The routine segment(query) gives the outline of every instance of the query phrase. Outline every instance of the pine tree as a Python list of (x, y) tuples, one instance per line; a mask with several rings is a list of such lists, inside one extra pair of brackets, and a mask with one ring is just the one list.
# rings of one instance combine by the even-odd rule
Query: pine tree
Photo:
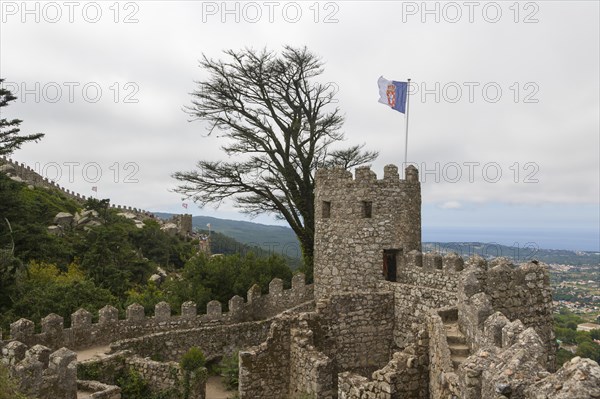
[(9, 120), (3, 117), (2, 116), (2, 109), (17, 98), (7, 89), (2, 86), (4, 79), (0, 79), (0, 156), (10, 155), (15, 151), (20, 148), (23, 143), (30, 141), (38, 141), (45, 135), (42, 133), (37, 133), (29, 135), (19, 135), (20, 130), (19, 127), (23, 120), (15, 119)]

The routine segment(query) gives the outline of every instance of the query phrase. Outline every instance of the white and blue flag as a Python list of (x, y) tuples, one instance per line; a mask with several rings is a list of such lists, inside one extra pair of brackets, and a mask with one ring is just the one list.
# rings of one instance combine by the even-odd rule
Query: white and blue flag
[(379, 94), (380, 95), (379, 102), (388, 105), (393, 109), (402, 113), (406, 114), (406, 107), (408, 86), (408, 82), (390, 81), (381, 76), (378, 80)]

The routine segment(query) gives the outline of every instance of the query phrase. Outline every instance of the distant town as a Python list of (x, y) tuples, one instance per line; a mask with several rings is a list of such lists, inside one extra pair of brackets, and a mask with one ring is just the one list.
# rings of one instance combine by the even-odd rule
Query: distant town
[(561, 308), (565, 308), (583, 318), (588, 322), (600, 323), (600, 265), (583, 265), (577, 266), (561, 264), (549, 264), (553, 293), (554, 305), (557, 313)]

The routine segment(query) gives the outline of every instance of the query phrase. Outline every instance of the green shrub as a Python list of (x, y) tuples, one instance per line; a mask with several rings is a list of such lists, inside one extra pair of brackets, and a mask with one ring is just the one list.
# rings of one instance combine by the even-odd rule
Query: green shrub
[(197, 347), (191, 347), (182, 357), (180, 363), (181, 368), (185, 371), (192, 372), (197, 370), (205, 366), (206, 362), (203, 352)]
[(223, 358), (220, 364), (220, 373), (223, 379), (223, 383), (225, 384), (226, 388), (230, 390), (237, 389), (239, 385), (239, 354), (237, 351), (231, 356)]
[(192, 347), (183, 355), (180, 361), (180, 366), (184, 373), (183, 380), (183, 399), (189, 399), (192, 391), (198, 389), (199, 385), (206, 381), (207, 373), (204, 367), (206, 363), (205, 357), (202, 351), (196, 347)]
[(122, 399), (146, 399), (151, 396), (150, 388), (149, 388), (148, 384), (139, 373), (133, 370), (129, 370), (117, 379), (117, 384), (121, 389), (121, 394)]
[(557, 351), (556, 356), (556, 362), (557, 368), (559, 368), (566, 362), (572, 359), (575, 355), (569, 351), (562, 348), (561, 348)]

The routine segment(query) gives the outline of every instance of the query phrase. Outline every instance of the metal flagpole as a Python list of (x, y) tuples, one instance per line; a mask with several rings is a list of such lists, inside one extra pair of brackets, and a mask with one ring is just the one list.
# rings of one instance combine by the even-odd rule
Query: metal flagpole
[(407, 81), (407, 96), (406, 103), (405, 124), (405, 151), (404, 164), (404, 168), (408, 167), (407, 166), (407, 157), (408, 137), (408, 133), (409, 113), (409, 109), (410, 87), (410, 83), (411, 79), (409, 78)]

